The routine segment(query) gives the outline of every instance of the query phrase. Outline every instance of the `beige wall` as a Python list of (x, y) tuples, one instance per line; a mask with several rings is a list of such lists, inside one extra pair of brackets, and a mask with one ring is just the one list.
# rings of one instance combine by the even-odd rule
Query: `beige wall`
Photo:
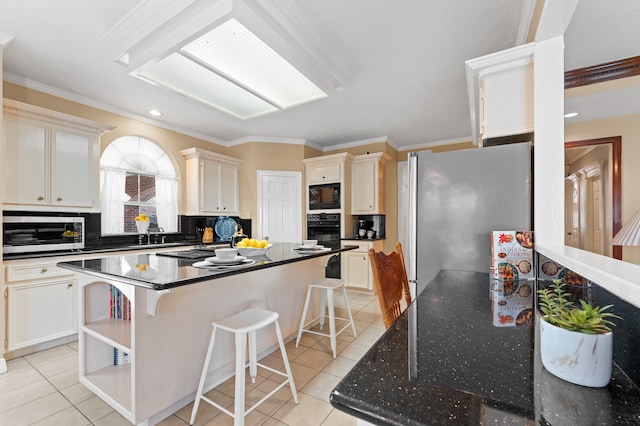
[[(240, 217), (257, 219), (257, 170), (300, 171), (304, 182), (304, 165), (302, 159), (337, 153), (342, 151), (323, 152), (306, 145), (301, 145), (255, 142), (250, 142), (235, 146), (227, 147), (189, 136), (140, 121), (40, 92), (4, 81), (4, 94), (6, 98), (114, 126), (115, 130), (102, 136), (100, 146), (101, 152), (114, 140), (121, 136), (136, 135), (147, 138), (162, 147), (172, 159), (180, 177), (185, 176), (185, 160), (179, 152), (184, 149), (195, 147), (242, 159), (239, 178), (240, 190), (239, 201)], [(343, 150), (356, 155), (383, 151), (392, 157), (385, 167), (385, 205), (387, 217), (387, 243), (384, 250), (392, 250), (397, 237), (397, 152), (385, 142), (371, 144)], [(185, 191), (181, 190), (180, 212), (183, 212)]]
[[(4, 81), (4, 97), (9, 99), (60, 112), (106, 124), (117, 127), (114, 131), (106, 133), (101, 137), (100, 148), (101, 154), (111, 142), (119, 137), (133, 135), (140, 136), (152, 141), (165, 150), (175, 164), (179, 179), (185, 177), (185, 160), (179, 152), (184, 149), (195, 147), (227, 155), (226, 147), (169, 130), (136, 120), (50, 95)], [(181, 192), (180, 212), (185, 204), (184, 199), (184, 191)]]
[(228, 148), (228, 155), (242, 159), (240, 170), (239, 183), (240, 189), (239, 199), (240, 217), (257, 219), (257, 171), (260, 170), (301, 172), (304, 183), (304, 165), (302, 161), (306, 151), (304, 145), (294, 145), (258, 142), (252, 142)]
[[(239, 201), (240, 217), (257, 219), (257, 170), (300, 171), (305, 182), (303, 159), (343, 152), (360, 155), (370, 152), (384, 152), (392, 158), (385, 164), (385, 191), (386, 239), (384, 247), (386, 251), (393, 250), (398, 237), (397, 226), (397, 200), (397, 162), (406, 160), (408, 151), (397, 151), (385, 141), (333, 151), (323, 152), (307, 145), (249, 142), (234, 146), (227, 147), (156, 126), (140, 121), (64, 99), (4, 81), (3, 85), (6, 98), (115, 126), (115, 130), (102, 136), (100, 146), (101, 152), (114, 140), (121, 136), (136, 135), (149, 139), (164, 149), (172, 159), (181, 178), (185, 176), (185, 161), (179, 152), (184, 149), (195, 147), (242, 159), (239, 178), (240, 190)], [(470, 142), (424, 148), (437, 152), (442, 152), (476, 147)], [(181, 190), (180, 213), (185, 205), (184, 190)], [(306, 218), (302, 217), (303, 225)]]
[[(640, 158), (640, 114), (624, 116), (565, 125), (565, 141), (574, 141), (614, 136), (622, 136), (621, 162), (622, 198), (622, 225), (627, 224), (640, 206), (640, 168), (637, 163)], [(623, 247), (623, 260), (634, 263), (640, 263), (640, 247)]]

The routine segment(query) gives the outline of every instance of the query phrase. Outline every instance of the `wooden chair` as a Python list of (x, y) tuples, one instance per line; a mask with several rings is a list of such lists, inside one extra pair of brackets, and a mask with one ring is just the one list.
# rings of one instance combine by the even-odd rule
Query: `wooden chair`
[(403, 311), (402, 301), (405, 301), (407, 305), (411, 303), (411, 297), (401, 243), (396, 242), (396, 250), (386, 254), (369, 248), (369, 257), (373, 275), (375, 290), (380, 306), (385, 327), (389, 328), (394, 321), (398, 318)]

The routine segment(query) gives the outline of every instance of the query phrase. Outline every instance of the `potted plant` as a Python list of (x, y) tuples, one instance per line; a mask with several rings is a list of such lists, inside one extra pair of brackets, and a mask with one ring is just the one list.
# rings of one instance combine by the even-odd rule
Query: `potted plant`
[(548, 288), (538, 290), (538, 304), (542, 315), (540, 323), (540, 349), (543, 366), (551, 373), (569, 382), (590, 387), (603, 387), (609, 383), (612, 370), (612, 318), (621, 318), (608, 311), (612, 306), (595, 307), (581, 299), (579, 306), (570, 301), (570, 294), (565, 291), (566, 284), (561, 280), (555, 280)]

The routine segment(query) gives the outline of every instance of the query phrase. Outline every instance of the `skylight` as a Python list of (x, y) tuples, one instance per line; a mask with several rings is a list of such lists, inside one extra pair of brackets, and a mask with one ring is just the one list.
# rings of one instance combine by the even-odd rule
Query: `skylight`
[(266, 44), (235, 19), (230, 19), (182, 48), (137, 74), (142, 78), (171, 89), (242, 119), (246, 119), (326, 97), (328, 95)]

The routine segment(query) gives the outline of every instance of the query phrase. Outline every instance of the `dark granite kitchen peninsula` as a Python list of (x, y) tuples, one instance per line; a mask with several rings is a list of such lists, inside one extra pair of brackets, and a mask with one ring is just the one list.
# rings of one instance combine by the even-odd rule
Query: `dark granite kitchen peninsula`
[[(196, 268), (193, 260), (151, 254), (127, 255), (59, 263), (58, 266), (77, 272), (79, 304), (79, 381), (110, 405), (133, 424), (154, 424), (193, 401), (198, 384), (212, 328), (212, 321), (226, 318), (251, 307), (264, 308), (278, 313), (280, 328), (285, 339), (295, 338), (308, 285), (325, 277), (325, 266), (332, 255), (355, 248), (354, 246), (311, 253), (300, 253), (295, 244), (275, 243), (265, 255), (253, 257), (247, 266), (216, 268)], [(216, 352), (209, 365), (206, 388), (211, 389), (235, 374), (235, 344), (230, 335), (216, 339)], [(278, 348), (275, 333), (262, 333), (257, 337), (256, 346), (259, 360)], [(314, 298), (312, 315), (318, 315), (320, 301)]]
[[(264, 256), (248, 257), (255, 262), (246, 266), (232, 267), (225, 267), (197, 268), (192, 266), (196, 260), (173, 257), (169, 257), (166, 253), (152, 254), (131, 254), (102, 258), (63, 262), (58, 264), (59, 267), (136, 286), (159, 290), (163, 290), (223, 277), (246, 273), (266, 268), (270, 268), (313, 258), (337, 254), (341, 252), (354, 249), (358, 247), (346, 245), (336, 249), (317, 250), (317, 252), (297, 251), (299, 245), (291, 243), (275, 243)], [(211, 250), (211, 257), (215, 252)]]
[(332, 391), (330, 399), (333, 406), (364, 421), (378, 425), (478, 425), (482, 424), (555, 425), (620, 425), (640, 424), (640, 390), (615, 364), (611, 383), (605, 388), (588, 388), (567, 383), (553, 376), (542, 367), (537, 346), (537, 324), (511, 327), (495, 327), (492, 322), (489, 274), (460, 271), (441, 271), (410, 306)]

